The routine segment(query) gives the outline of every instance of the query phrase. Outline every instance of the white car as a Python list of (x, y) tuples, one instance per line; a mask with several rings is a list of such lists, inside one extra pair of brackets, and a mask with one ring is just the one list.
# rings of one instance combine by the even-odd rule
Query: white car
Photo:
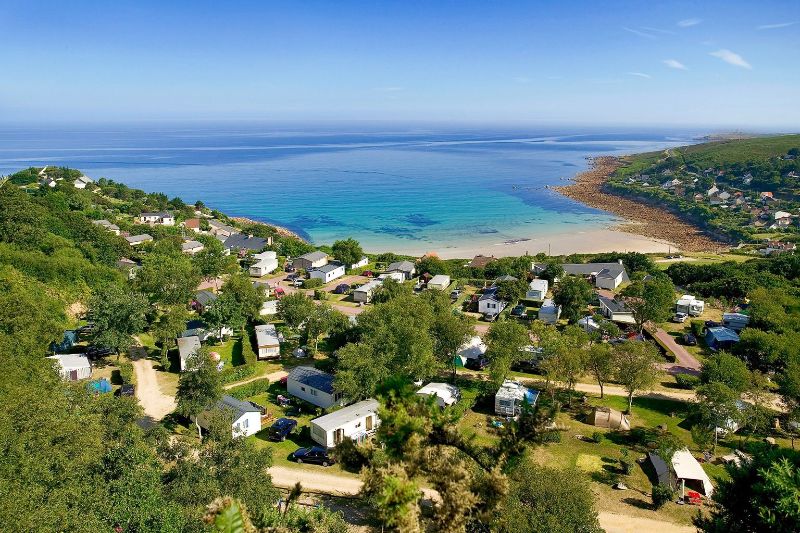
[(676, 323), (683, 323), (687, 320), (687, 316), (685, 313), (679, 312), (673, 316), (672, 321)]

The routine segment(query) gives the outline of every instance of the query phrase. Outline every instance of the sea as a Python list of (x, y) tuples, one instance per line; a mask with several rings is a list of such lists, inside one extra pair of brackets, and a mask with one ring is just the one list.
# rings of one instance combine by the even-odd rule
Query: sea
[(562, 185), (588, 167), (590, 157), (605, 154), (616, 155), (658, 150), (693, 142), (706, 131), (525, 126), (385, 123), (277, 123), (271, 122), (226, 122), (82, 124), (0, 124), (0, 176), (31, 166), (57, 165), (77, 168), (93, 179), (104, 177), (150, 192), (162, 192), (190, 203), (198, 200), (229, 215), (241, 216), (286, 227), (315, 244), (331, 244), (339, 238), (354, 237), (368, 250), (419, 253), (467, 244), (472, 247), (524, 241), (546, 235), (564, 235), (618, 223), (616, 216), (563, 197), (548, 187)]

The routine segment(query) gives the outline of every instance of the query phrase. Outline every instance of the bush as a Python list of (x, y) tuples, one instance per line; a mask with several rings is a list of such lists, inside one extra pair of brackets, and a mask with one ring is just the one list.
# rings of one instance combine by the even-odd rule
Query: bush
[(621, 451), (621, 456), (619, 460), (621, 470), (624, 475), (629, 475), (633, 472), (634, 466), (634, 461), (630, 458), (629, 453), (627, 449), (623, 448)]
[(259, 379), (233, 388), (228, 390), (227, 394), (241, 400), (245, 398), (268, 392), (271, 385), (271, 383), (267, 377), (263, 379)]
[(308, 289), (316, 288), (321, 286), (323, 285), (323, 281), (321, 279), (317, 278), (310, 278), (303, 281), (303, 288)]
[(600, 431), (596, 431), (592, 434), (591, 439), (594, 443), (598, 443), (602, 442), (604, 438), (604, 434)]
[(560, 431), (556, 430), (550, 430), (542, 433), (541, 437), (540, 442), (545, 444), (550, 443), (560, 443), (562, 440), (562, 436)]
[(118, 364), (120, 378), (123, 384), (133, 384), (135, 375), (133, 366), (131, 362), (125, 361)]
[(315, 289), (313, 294), (315, 295), (313, 296), (315, 300), (323, 301), (328, 299), (330, 294), (326, 291), (322, 289)]
[(700, 378), (697, 376), (689, 374), (675, 374), (675, 380), (677, 384), (680, 388), (687, 389), (693, 389), (700, 384)]
[(333, 450), (333, 457), (338, 461), (341, 466), (347, 470), (354, 471), (359, 471), (364, 466), (368, 464), (369, 459), (366, 447), (357, 445), (353, 440), (346, 438), (341, 441)]
[(252, 346), (251, 340), (249, 335), (247, 331), (244, 331), (241, 338), (242, 348), (242, 356), (244, 361), (246, 365), (252, 365), (257, 362), (257, 358)]
[(705, 326), (704, 320), (694, 319), (690, 323), (692, 333), (697, 337), (702, 337)]
[(652, 489), (651, 494), (653, 505), (656, 509), (660, 508), (668, 502), (672, 500), (674, 495), (674, 492), (671, 487), (664, 485), (655, 485)]
[(255, 365), (242, 365), (234, 367), (228, 367), (220, 373), (220, 383), (225, 384), (231, 383), (243, 380), (255, 374), (256, 370)]

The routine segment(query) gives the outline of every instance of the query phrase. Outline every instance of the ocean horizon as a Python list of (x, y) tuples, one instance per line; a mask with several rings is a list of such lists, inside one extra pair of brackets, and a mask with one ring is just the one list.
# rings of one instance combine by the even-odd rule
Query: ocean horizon
[(336, 239), (354, 237), (368, 250), (418, 254), (433, 250), (486, 247), (487, 252), (504, 243), (548, 240), (609, 227), (621, 221), (618, 217), (573, 201), (548, 188), (563, 184), (588, 167), (588, 157), (646, 152), (690, 143), (706, 132), (685, 130), (547, 128), (487, 126), (360, 124), (273, 124), (256, 122), (226, 123), (0, 126), (0, 174), (5, 175), (30, 166), (58, 165), (78, 168), (94, 179), (105, 177), (150, 192), (160, 192), (192, 203), (198, 200), (229, 215), (246, 217), (288, 228), (315, 244), (332, 244)]

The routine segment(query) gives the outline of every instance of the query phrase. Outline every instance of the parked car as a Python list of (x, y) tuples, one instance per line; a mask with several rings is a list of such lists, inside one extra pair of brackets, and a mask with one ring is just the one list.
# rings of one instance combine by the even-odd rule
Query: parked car
[(113, 352), (110, 348), (99, 346), (91, 346), (85, 351), (86, 356), (90, 359), (95, 359), (100, 357), (104, 357), (112, 354)]
[(270, 440), (277, 441), (285, 441), (286, 437), (297, 427), (297, 421), (289, 418), (279, 418), (269, 427), (268, 434)]
[(423, 290), (425, 287), (425, 283), (422, 281), (418, 281), (414, 286), (414, 291), (418, 292)]
[(300, 274), (296, 273), (290, 273), (285, 279), (285, 281), (292, 282), (297, 279), (301, 277)]
[(697, 345), (697, 341), (696, 337), (692, 334), (688, 333), (683, 336), (683, 343), (688, 346), (695, 346)]
[(333, 292), (336, 294), (345, 294), (351, 289), (350, 285), (343, 283), (338, 285), (337, 285)]
[(483, 319), (487, 322), (494, 322), (496, 319), (498, 315), (497, 313), (488, 313), (484, 314)]
[(682, 312), (678, 312), (673, 315), (672, 320), (673, 322), (678, 323), (684, 323), (687, 319), (687, 314), (686, 314)]
[(295, 270), (295, 269), (290, 263), (286, 263), (286, 264), (284, 267), (285, 272), (294, 272)]
[(453, 289), (450, 294), (450, 298), (454, 300), (459, 298), (461, 294), (461, 290), (459, 289)]
[(297, 288), (302, 287), (305, 280), (299, 278), (292, 280), (292, 285)]
[(484, 370), (489, 364), (488, 358), (480, 356), (476, 358), (468, 358), (465, 364), (465, 367), (472, 370)]
[(326, 467), (335, 463), (335, 460), (330, 456), (325, 448), (318, 446), (312, 446), (314, 447), (300, 448), (292, 454), (292, 458), (298, 463), (310, 463), (319, 464)]
[(274, 294), (277, 299), (279, 299), (285, 295), (285, 292), (283, 288), (281, 287), (276, 287), (274, 290)]
[(511, 316), (519, 317), (521, 318), (526, 316), (527, 307), (523, 304), (518, 304), (513, 308), (511, 312)]
[(135, 386), (131, 384), (123, 384), (116, 392), (116, 396), (127, 396), (131, 397), (135, 395)]
[(373, 271), (369, 270), (366, 270), (362, 272), (361, 275), (367, 277), (373, 277), (374, 275)]

